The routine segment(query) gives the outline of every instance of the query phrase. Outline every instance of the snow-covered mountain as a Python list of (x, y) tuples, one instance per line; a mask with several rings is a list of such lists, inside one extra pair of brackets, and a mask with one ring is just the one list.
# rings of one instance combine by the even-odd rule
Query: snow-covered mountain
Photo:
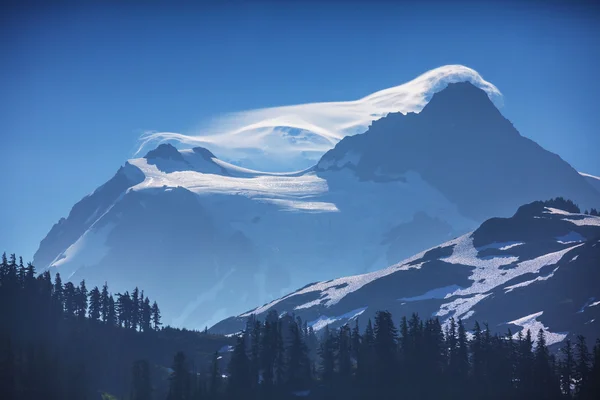
[(213, 332), (234, 333), (244, 328), (247, 317), (253, 314), (261, 318), (270, 310), (276, 310), (280, 314), (295, 314), (317, 330), (329, 325), (334, 328), (360, 317), (364, 322), (379, 310), (388, 310), (397, 318), (417, 313), (424, 317), (437, 316), (445, 323), (451, 317), (463, 319), (469, 325), (476, 320), (489, 323), (491, 329), (504, 333), (510, 328), (515, 334), (522, 329), (531, 329), (533, 333), (543, 327), (547, 331), (549, 344), (561, 342), (570, 332), (596, 338), (600, 332), (600, 217), (581, 214), (564, 202), (545, 203), (535, 202), (521, 207), (511, 218), (491, 218), (474, 231), (418, 254), (395, 265), (375, 272), (310, 284), (290, 294), (240, 315), (223, 321), (211, 328)]
[(128, 160), (113, 178), (75, 205), (66, 219), (61, 219), (42, 241), (33, 259), (38, 267), (60, 270), (64, 278), (75, 280), (86, 279), (88, 285), (102, 285), (106, 279), (117, 293), (139, 285), (160, 302), (167, 323), (198, 329), (280, 296), (308, 282), (377, 270), (434, 245), (475, 229), (487, 217), (509, 215), (517, 206), (535, 200), (561, 196), (574, 200), (584, 208), (600, 208), (600, 194), (566, 162), (520, 135), (498, 111), (484, 91), (468, 83), (454, 83), (435, 95), (419, 114), (391, 114), (375, 122), (366, 133), (344, 138), (312, 168), (294, 173), (265, 173), (242, 168), (224, 162), (202, 147), (182, 151), (164, 143), (141, 158)]

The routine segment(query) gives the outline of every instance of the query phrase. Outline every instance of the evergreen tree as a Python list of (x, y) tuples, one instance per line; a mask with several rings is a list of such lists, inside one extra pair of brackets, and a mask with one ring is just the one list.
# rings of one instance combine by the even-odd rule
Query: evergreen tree
[(147, 296), (143, 301), (141, 309), (141, 327), (144, 332), (148, 332), (152, 330), (152, 308), (150, 304), (150, 301)]
[(18, 272), (18, 280), (21, 287), (24, 287), (25, 285), (25, 279), (26, 271), (25, 266), (24, 266), (22, 257), (19, 257)]
[(139, 325), (140, 317), (141, 312), (139, 304), (139, 290), (136, 286), (131, 296), (130, 308), (131, 322), (131, 327), (133, 330), (137, 330)]
[(127, 329), (131, 329), (131, 314), (132, 310), (131, 305), (131, 298), (128, 292), (122, 293), (117, 294), (116, 308), (118, 323), (121, 326)]
[(310, 363), (308, 357), (308, 351), (302, 337), (301, 330), (301, 323), (291, 323), (290, 328), (290, 344), (287, 350), (288, 355), (287, 372), (287, 381), (290, 388), (294, 390), (304, 389), (308, 385), (310, 378)]
[(152, 396), (152, 391), (150, 374), (149, 363), (145, 360), (139, 360), (134, 362), (132, 369), (132, 387), (131, 400), (151, 400)]
[(591, 356), (590, 356), (585, 337), (579, 334), (576, 339), (575, 349), (576, 357), (575, 374), (575, 378), (578, 383), (576, 396), (582, 397), (581, 388), (587, 387), (590, 376), (590, 366)]
[(155, 330), (159, 330), (161, 325), (162, 325), (161, 320), (161, 316), (159, 308), (157, 302), (155, 301), (152, 306), (151, 312), (152, 316), (152, 321), (153, 327)]
[(570, 396), (572, 395), (571, 388), (573, 381), (575, 366), (575, 361), (573, 351), (573, 347), (572, 343), (570, 339), (566, 339), (561, 351), (563, 358), (560, 364), (561, 384), (561, 390), (563, 394)]
[(532, 351), (533, 347), (533, 343), (530, 330), (528, 329), (524, 338), (521, 332), (518, 333), (516, 371), (516, 381), (517, 385), (516, 389), (519, 397), (524, 399), (533, 397), (535, 393), (534, 388), (533, 376), (534, 360)]
[(337, 362), (339, 373), (340, 379), (347, 382), (350, 380), (352, 373), (352, 353), (351, 355), (352, 348), (350, 338), (351, 333), (349, 328), (347, 325), (343, 325), (338, 331), (337, 346)]
[(117, 318), (116, 305), (114, 299), (112, 295), (111, 294), (108, 298), (108, 308), (107, 313), (106, 324), (110, 326), (115, 326), (117, 323)]
[(250, 374), (251, 384), (254, 389), (258, 385), (260, 372), (260, 343), (261, 323), (253, 318), (252, 320), (250, 338)]
[(469, 362), (468, 341), (465, 328), (463, 322), (459, 318), (458, 325), (458, 337), (457, 344), (458, 348), (457, 353), (457, 359), (456, 366), (457, 370), (456, 374), (457, 378), (456, 384), (464, 390), (466, 384), (468, 379), (470, 366)]
[(229, 374), (228, 387), (231, 397), (235, 399), (244, 397), (251, 388), (250, 362), (247, 356), (246, 347), (246, 342), (243, 336), (237, 336), (237, 340), (228, 368)]
[(215, 352), (213, 356), (210, 368), (210, 376), (209, 389), (208, 387), (210, 399), (216, 399), (219, 393), (221, 380), (221, 375), (220, 375), (218, 362), (219, 356), (218, 352)]
[(77, 309), (77, 303), (75, 286), (71, 282), (67, 282), (64, 286), (63, 297), (64, 295), (64, 310), (67, 317), (74, 317), (76, 313)]
[(109, 295), (108, 286), (106, 282), (105, 282), (102, 289), (100, 302), (101, 300), (101, 315), (102, 321), (106, 323), (108, 322), (109, 308)]
[(86, 317), (88, 305), (87, 300), (88, 292), (85, 284), (85, 280), (82, 280), (79, 287), (75, 290), (76, 312), (77, 316), (81, 319)]
[(190, 400), (191, 379), (185, 356), (183, 352), (178, 352), (174, 357), (171, 374), (169, 378), (169, 392), (167, 400)]
[(98, 287), (94, 287), (90, 292), (89, 299), (89, 317), (91, 320), (96, 322), (100, 319), (101, 311), (101, 295)]
[(53, 299), (55, 303), (58, 310), (62, 313), (62, 312), (64, 308), (64, 302), (63, 287), (61, 278), (60, 273), (56, 273), (54, 282), (53, 291)]
[(537, 398), (552, 399), (560, 395), (560, 387), (555, 387), (555, 379), (552, 367), (550, 354), (546, 342), (545, 334), (543, 328), (538, 331), (534, 355), (533, 383), (537, 389)]
[(324, 330), (324, 331), (320, 346), (319, 355), (321, 359), (321, 378), (324, 383), (328, 385), (332, 385), (335, 369), (335, 344), (333, 336), (330, 331), (328, 324)]
[(393, 378), (397, 369), (396, 360), (397, 355), (396, 351), (397, 347), (397, 331), (394, 325), (391, 314), (386, 311), (377, 311), (375, 317), (374, 331), (375, 335), (374, 342), (375, 369), (377, 386), (377, 397), (381, 399), (390, 398), (394, 390), (394, 384), (395, 382)]

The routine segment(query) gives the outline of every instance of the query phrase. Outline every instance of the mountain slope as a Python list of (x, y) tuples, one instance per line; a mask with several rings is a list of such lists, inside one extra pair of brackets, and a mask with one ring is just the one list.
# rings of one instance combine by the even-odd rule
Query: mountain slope
[(572, 198), (584, 208), (594, 207), (599, 201), (597, 193), (575, 170), (558, 156), (545, 150), (534, 142), (520, 135), (510, 122), (504, 118), (485, 93), (468, 82), (449, 84), (446, 89), (434, 95), (432, 99), (419, 114), (391, 114), (386, 118), (374, 122), (365, 134), (345, 138), (333, 149), (324, 155), (318, 165), (318, 171), (345, 168), (351, 168), (361, 180), (395, 179), (408, 171), (415, 171), (457, 206), (462, 214), (478, 220), (488, 218), (491, 208), (499, 215), (507, 215), (520, 205), (535, 200), (560, 196)]
[(223, 321), (211, 328), (212, 332), (233, 333), (243, 329), (247, 317), (254, 313), (260, 318), (274, 308), (279, 313), (296, 314), (317, 330), (329, 325), (336, 327), (360, 317), (362, 321), (373, 317), (377, 310), (388, 310), (398, 318), (417, 312), (423, 317), (438, 316), (446, 323), (450, 317), (463, 319), (469, 324), (476, 320), (488, 323), (493, 330), (498, 331), (546, 328), (550, 344), (561, 341), (571, 332), (596, 337), (600, 332), (600, 288), (597, 283), (600, 278), (600, 217), (594, 217), (553, 207), (570, 208), (563, 203), (547, 204), (536, 202), (521, 207), (511, 218), (493, 218), (483, 223), (477, 230), (412, 257), (386, 269), (363, 275), (346, 277), (308, 285), (286, 296), (240, 315)]
[(408, 256), (472, 230), (485, 219), (495, 215), (505, 216), (519, 204), (556, 195), (571, 198), (587, 209), (600, 206), (600, 194), (563, 160), (522, 136), (503, 118), (484, 92), (466, 83), (452, 84), (434, 96), (420, 114), (392, 114), (374, 123), (366, 133), (346, 138), (324, 156), (315, 167), (293, 173), (265, 173), (234, 166), (218, 159), (206, 149), (179, 150), (165, 143), (141, 158), (129, 160), (110, 181), (75, 205), (68, 218), (57, 223), (42, 242), (33, 260), (39, 268), (53, 268), (72, 280), (86, 279), (89, 287), (110, 280), (117, 291), (130, 290), (134, 282), (152, 291), (162, 306), (166, 323), (200, 329), (254, 305), (273, 299), (308, 282), (373, 271), (395, 263)]

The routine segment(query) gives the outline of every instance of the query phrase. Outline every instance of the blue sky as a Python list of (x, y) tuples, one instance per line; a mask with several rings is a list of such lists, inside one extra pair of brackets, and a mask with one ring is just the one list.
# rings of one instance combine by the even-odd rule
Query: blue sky
[(139, 135), (146, 130), (179, 132), (189, 130), (211, 117), (228, 112), (306, 102), (351, 100), (407, 81), (428, 70), (447, 64), (462, 64), (474, 69), (504, 93), (503, 113), (521, 133), (561, 156), (579, 170), (600, 176), (600, 118), (597, 101), (600, 85), (596, 69), (600, 60), (600, 26), (598, 9), (577, 2), (477, 3), (430, 3), (418, 6), (408, 2), (293, 2), (250, 3), (216, 2), (205, 6), (176, 8), (105, 5), (77, 7), (65, 3), (58, 7), (5, 7), (0, 18), (0, 87), (0, 132), (3, 154), (0, 160), (0, 183), (4, 191), (0, 198), (0, 249), (19, 253), (30, 260), (42, 238), (59, 218), (67, 215), (73, 204), (111, 177), (137, 147)]

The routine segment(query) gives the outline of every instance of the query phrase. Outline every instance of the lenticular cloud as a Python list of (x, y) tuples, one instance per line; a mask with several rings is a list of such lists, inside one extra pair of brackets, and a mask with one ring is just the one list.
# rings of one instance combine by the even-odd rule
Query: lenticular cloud
[(311, 103), (251, 110), (227, 114), (211, 121), (203, 127), (199, 133), (190, 135), (171, 132), (147, 132), (142, 137), (139, 152), (149, 145), (172, 140), (183, 146), (203, 146), (213, 151), (218, 157), (243, 166), (268, 171), (287, 171), (306, 168), (316, 163), (320, 156), (344, 137), (366, 131), (370, 123), (392, 112), (420, 112), (434, 93), (443, 89), (450, 83), (467, 81), (484, 90), (497, 106), (501, 105), (502, 95), (494, 85), (486, 81), (473, 69), (460, 65), (448, 65), (431, 70), (404, 84), (379, 91), (355, 101)]

